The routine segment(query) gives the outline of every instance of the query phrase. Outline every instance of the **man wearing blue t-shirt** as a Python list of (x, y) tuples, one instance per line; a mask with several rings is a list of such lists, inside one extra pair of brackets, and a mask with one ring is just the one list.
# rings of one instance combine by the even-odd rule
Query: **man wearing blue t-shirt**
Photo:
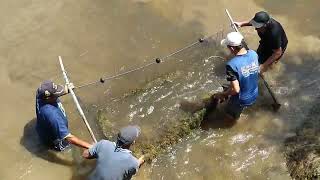
[(238, 119), (244, 108), (251, 105), (255, 102), (258, 95), (258, 79), (259, 67), (258, 56), (256, 52), (252, 50), (246, 50), (242, 45), (243, 36), (238, 32), (232, 32), (227, 35), (226, 39), (222, 40), (221, 43), (222, 45), (227, 47), (232, 54), (235, 55), (232, 59), (228, 61), (226, 67), (227, 81), (229, 81), (230, 85), (225, 91), (217, 93), (212, 96), (213, 100), (207, 107), (207, 112), (214, 107), (220, 102), (228, 99), (226, 110), (227, 118), (232, 119)]
[(49, 80), (45, 80), (40, 86), (37, 91), (36, 96), (36, 113), (37, 117), (36, 126), (36, 130), (38, 134), (40, 139), (44, 144), (50, 148), (58, 151), (62, 151), (69, 147), (70, 143), (78, 146), (84, 148), (88, 148), (92, 145), (78, 138), (70, 133), (68, 127), (68, 122), (66, 114), (64, 109), (58, 97), (68, 93), (68, 88), (58, 85)]
[(102, 140), (95, 144), (90, 148), (83, 152), (83, 157), (88, 159), (97, 158), (96, 167), (88, 179), (92, 180), (128, 180), (132, 178), (132, 176), (136, 174), (139, 168), (144, 162), (144, 158), (143, 156), (138, 159), (131, 154), (133, 153), (129, 150), (131, 145), (133, 144), (138, 137), (140, 133), (140, 128), (137, 126), (129, 126), (122, 128), (118, 134), (117, 141), (113, 142), (106, 140)]

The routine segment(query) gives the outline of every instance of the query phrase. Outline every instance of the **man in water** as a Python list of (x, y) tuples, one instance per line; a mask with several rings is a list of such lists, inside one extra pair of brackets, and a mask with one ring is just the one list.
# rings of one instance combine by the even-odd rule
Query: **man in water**
[(255, 102), (258, 95), (258, 85), (259, 69), (258, 56), (256, 52), (252, 50), (247, 50), (243, 47), (242, 43), (243, 37), (239, 32), (232, 32), (227, 35), (226, 39), (222, 40), (221, 45), (226, 46), (234, 57), (226, 63), (226, 71), (227, 79), (230, 83), (229, 87), (222, 92), (214, 94), (211, 98), (211, 103), (206, 106), (206, 111), (209, 112), (215, 108), (218, 104), (228, 98), (228, 101), (225, 110), (227, 120), (235, 120), (239, 118), (244, 108), (251, 105)]
[(261, 11), (262, 12), (257, 12), (252, 20), (249, 21), (237, 22), (234, 23), (239, 27), (248, 26), (254, 26), (261, 40), (258, 42), (260, 43), (257, 51), (259, 58), (260, 68), (260, 72), (262, 73), (268, 70), (272, 64), (277, 63), (283, 55), (287, 47), (288, 41), (286, 34), (281, 24), (277, 21), (270, 17), (268, 13)]
[(131, 154), (133, 153), (129, 150), (131, 145), (133, 144), (138, 137), (140, 133), (140, 128), (137, 126), (128, 126), (123, 128), (122, 128), (118, 134), (117, 141), (113, 142), (106, 140), (102, 140), (95, 144), (90, 148), (83, 152), (83, 157), (89, 159), (96, 158), (97, 160), (95, 169), (92, 173), (89, 178), (91, 180), (129, 180), (134, 175), (135, 175), (139, 168), (144, 162), (144, 158), (143, 156), (138, 159)]
[(39, 136), (41, 141), (47, 146), (52, 149), (59, 151), (63, 151), (71, 144), (84, 148), (88, 148), (91, 147), (91, 144), (85, 141), (78, 138), (70, 133), (68, 127), (68, 122), (66, 114), (64, 109), (58, 97), (68, 93), (68, 88), (60, 85), (57, 85), (50, 80), (45, 80), (47, 81), (42, 82), (36, 93), (36, 113), (37, 117), (36, 126), (36, 130)]

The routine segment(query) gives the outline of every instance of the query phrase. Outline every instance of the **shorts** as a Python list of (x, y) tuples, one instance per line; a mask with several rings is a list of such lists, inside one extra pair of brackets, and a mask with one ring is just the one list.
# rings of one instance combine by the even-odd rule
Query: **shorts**
[[(260, 44), (257, 50), (259, 64), (263, 64), (272, 54), (273, 53), (272, 50), (267, 50), (262, 46)], [(286, 50), (286, 46), (285, 48), (283, 48), (281, 56), (275, 61), (277, 61), (282, 57)]]
[(235, 119), (239, 119), (241, 114), (243, 111), (245, 107), (246, 106), (242, 106), (239, 101), (238, 97), (234, 96), (235, 97), (231, 97), (228, 101), (225, 108), (225, 113), (226, 113), (231, 116)]

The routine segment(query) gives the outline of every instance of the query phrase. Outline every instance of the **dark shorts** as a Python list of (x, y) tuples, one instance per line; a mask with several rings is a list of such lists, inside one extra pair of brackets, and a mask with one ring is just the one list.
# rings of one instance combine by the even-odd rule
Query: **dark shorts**
[(243, 112), (244, 108), (244, 106), (240, 105), (239, 99), (236, 97), (231, 97), (228, 101), (225, 108), (225, 113), (226, 113), (231, 116), (235, 119), (239, 119), (242, 112)]
[[(263, 64), (272, 54), (273, 53), (272, 50), (267, 49), (260, 45), (259, 46), (257, 50), (259, 64)], [(276, 61), (280, 59), (282, 57), (286, 50), (286, 47), (282, 49), (282, 53), (281, 55)]]

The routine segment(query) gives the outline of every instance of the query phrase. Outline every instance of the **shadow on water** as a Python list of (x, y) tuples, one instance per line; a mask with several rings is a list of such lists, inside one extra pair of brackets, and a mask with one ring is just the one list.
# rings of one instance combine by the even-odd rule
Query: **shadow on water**
[(232, 120), (228, 118), (226, 118), (226, 114), (220, 111), (221, 110), (217, 110), (215, 111), (210, 113), (206, 116), (204, 118), (201, 123), (201, 129), (205, 130), (214, 129), (225, 129), (233, 127), (237, 122), (237, 120)]
[(71, 166), (73, 165), (73, 161), (69, 159), (64, 159), (61, 157), (55, 152), (42, 145), (38, 136), (35, 129), (36, 123), (36, 118), (34, 118), (25, 125), (24, 129), (23, 134), (20, 140), (20, 144), (28, 151), (32, 154), (40, 158), (50, 162), (55, 163), (66, 166)]
[(88, 161), (90, 160), (85, 160), (81, 157), (82, 149), (72, 146), (73, 147), (65, 152), (57, 152), (49, 149), (41, 143), (37, 133), (35, 129), (36, 123), (36, 117), (27, 123), (24, 128), (23, 134), (20, 140), (20, 144), (28, 151), (33, 155), (49, 162), (61, 165), (71, 169), (72, 169), (73, 175), (71, 179), (77, 180), (81, 179), (85, 179), (91, 171), (94, 165), (95, 161), (94, 160)]
[[(207, 110), (200, 125), (201, 129), (205, 130), (214, 129), (221, 129), (230, 128), (234, 125), (236, 124), (237, 120), (232, 120), (228, 118), (226, 118), (226, 114), (224, 113), (222, 109), (225, 108), (226, 104), (222, 103), (223, 104), (218, 104), (219, 108), (217, 108), (217, 104), (216, 106), (215, 104), (212, 110)], [(190, 113), (195, 113), (203, 109), (205, 105), (204, 106), (205, 102), (203, 101), (209, 101), (209, 99), (203, 99), (205, 100), (191, 102), (182, 100), (180, 103), (180, 109), (183, 111)]]

